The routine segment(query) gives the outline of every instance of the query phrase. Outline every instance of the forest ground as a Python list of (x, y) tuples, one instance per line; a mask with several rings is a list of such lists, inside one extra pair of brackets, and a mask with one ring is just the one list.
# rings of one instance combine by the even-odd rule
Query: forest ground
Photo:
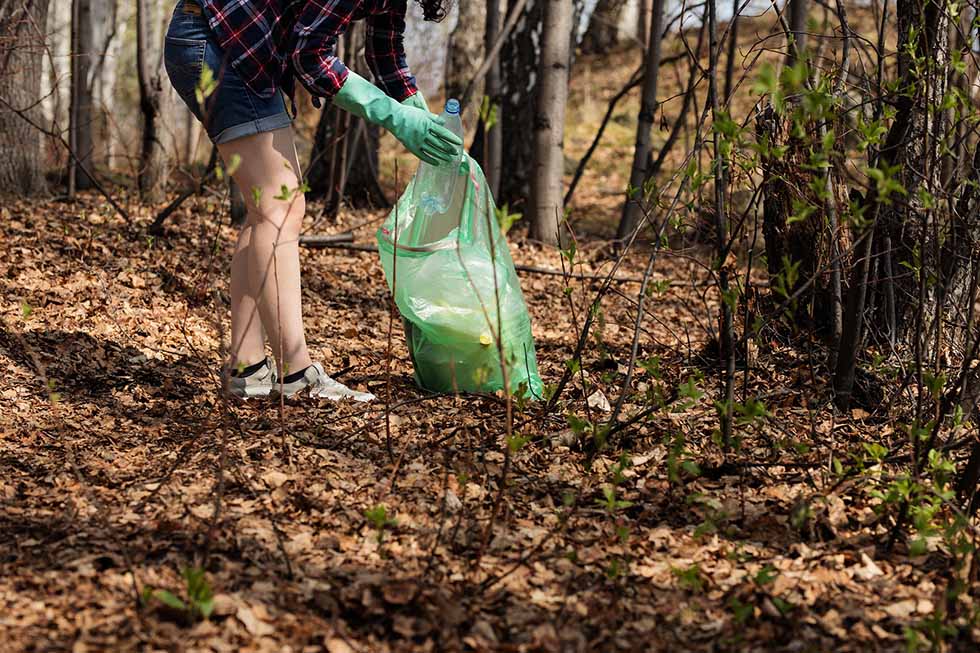
[[(667, 403), (616, 434), (592, 463), (570, 422), (604, 420), (599, 392), (615, 403), (629, 356), (639, 277), (649, 252), (638, 250), (627, 260), (604, 303), (599, 327), (557, 409), (543, 416), (538, 406), (518, 407), (515, 430), (528, 441), (516, 446), (505, 473), (505, 403), (498, 397), (429, 397), (415, 387), (400, 328), (393, 328), (389, 452), (387, 424), (389, 301), (376, 253), (341, 250), (303, 250), (306, 326), (313, 353), (337, 379), (382, 398), (370, 406), (317, 402), (229, 405), (216, 393), (221, 339), (227, 328), (225, 266), (233, 237), (221, 198), (194, 199), (172, 217), (167, 238), (149, 239), (141, 232), (157, 209), (126, 200), (134, 218), (128, 226), (95, 194), (71, 205), (55, 200), (9, 201), (0, 208), (0, 367), (0, 642), (4, 651), (359, 651), (826, 651), (905, 650), (906, 629), (931, 618), (949, 581), (945, 553), (934, 541), (926, 554), (910, 557), (904, 538), (885, 551), (889, 522), (878, 515), (867, 483), (834, 475), (832, 461), (860, 459), (864, 443), (901, 443), (882, 415), (860, 408), (841, 416), (830, 411), (826, 369), (819, 354), (775, 338), (738, 370), (739, 399), (758, 398), (772, 415), (737, 428), (740, 450), (725, 463), (715, 440), (717, 373), (711, 339), (717, 304), (695, 246), (659, 259), (653, 279), (671, 282), (652, 300), (640, 342), (640, 360), (659, 359), (659, 368), (638, 369), (622, 420), (644, 411), (643, 392), (660, 393)], [(522, 272), (543, 379), (553, 385), (564, 371), (598, 281)], [(585, 217), (577, 272), (606, 272), (602, 224), (610, 232), (626, 171), (616, 172), (630, 146), (628, 122), (592, 168), (575, 210)], [(612, 76), (576, 74), (574, 107), (593, 107), (570, 132), (570, 158), (583, 150), (605, 103), (636, 65), (625, 58)], [(139, 608), (144, 587), (187, 594), (181, 570), (201, 566), (216, 596), (212, 618), (194, 623), (156, 601)], [(357, 243), (370, 243), (382, 213), (353, 212), (317, 229), (336, 233), (354, 226)], [(517, 228), (510, 242), (517, 263), (559, 269), (559, 254), (526, 241)], [(378, 533), (378, 506), (391, 521)]]

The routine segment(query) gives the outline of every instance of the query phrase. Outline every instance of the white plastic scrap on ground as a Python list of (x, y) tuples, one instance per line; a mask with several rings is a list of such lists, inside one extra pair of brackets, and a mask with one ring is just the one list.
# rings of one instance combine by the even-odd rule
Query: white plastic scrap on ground
[(326, 375), (322, 375), (310, 392), (310, 396), (316, 398), (325, 398), (334, 401), (338, 401), (349, 398), (359, 402), (370, 402), (375, 400), (376, 396), (368, 392), (361, 392), (353, 390)]

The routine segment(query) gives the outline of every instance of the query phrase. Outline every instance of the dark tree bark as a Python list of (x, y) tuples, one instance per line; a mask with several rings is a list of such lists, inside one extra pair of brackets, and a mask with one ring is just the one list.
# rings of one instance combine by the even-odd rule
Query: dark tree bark
[(333, 183), (334, 156), (344, 135), (342, 119), (345, 113), (335, 107), (331, 103), (327, 103), (322, 110), (314, 136), (310, 162), (307, 174), (307, 183), (309, 187), (307, 194), (308, 199), (328, 199), (332, 193)]
[(30, 195), (44, 188), (41, 154), (42, 150), (42, 135), (16, 112), (24, 112), (40, 125), (40, 94), (44, 55), (43, 36), (47, 19), (48, 0), (0, 0), (0, 190)]
[(92, 70), (95, 57), (95, 33), (91, 0), (72, 0), (71, 53), (71, 88), (69, 134), (69, 145), (76, 155), (78, 160), (69, 156), (68, 187), (69, 196), (73, 196), (76, 190), (84, 190), (92, 187), (92, 181), (84, 170), (92, 171), (93, 153), (93, 107)]
[(649, 45), (650, 24), (652, 17), (653, 4), (654, 0), (636, 0), (639, 4), (639, 13), (640, 11), (638, 31), (639, 38), (643, 45), (644, 49)]
[[(792, 310), (797, 326), (813, 327), (825, 336), (832, 333), (836, 298), (831, 273), (835, 252), (847, 252), (848, 244), (845, 232), (838, 230), (836, 234), (838, 241), (835, 248), (824, 201), (813, 191), (818, 178), (810, 163), (812, 142), (792, 135), (792, 116), (778, 115), (770, 104), (761, 111), (756, 121), (756, 131), (760, 139), (769, 143), (770, 151), (761, 157), (762, 177), (763, 230), (765, 237), (767, 267), (775, 301), (781, 303), (807, 284), (806, 292), (793, 303)], [(846, 189), (835, 184), (832, 189), (835, 196), (833, 206), (847, 206)], [(795, 207), (805, 207), (808, 212), (803, 219), (793, 220)], [(817, 125), (807, 124), (802, 129), (810, 134), (815, 133)]]
[(799, 58), (801, 53), (805, 51), (806, 45), (806, 26), (809, 4), (809, 0), (788, 0), (788, 22), (793, 43), (789, 44), (787, 55), (787, 62), (790, 66)]
[[(543, 0), (530, 0), (527, 5), (514, 31), (503, 46), (500, 58), (500, 72), (501, 76), (499, 129), (503, 138), (502, 149), (502, 161), (506, 162), (508, 174), (501, 177), (499, 187), (499, 204), (522, 205), (528, 193), (529, 173), (533, 156), (531, 133), (533, 124), (533, 102), (528, 99), (535, 97), (535, 91), (543, 8)], [(508, 9), (514, 4), (514, 0), (508, 0)]]
[(729, 24), (728, 35), (728, 46), (726, 62), (724, 101), (727, 104), (730, 100), (733, 89), (736, 63), (738, 51), (738, 33), (740, 22), (739, 16), (741, 4), (740, 0), (732, 0), (732, 17)]
[[(93, 181), (87, 174), (94, 174), (96, 164), (106, 162), (107, 156), (101, 161), (97, 158), (98, 141), (113, 138), (113, 131), (106, 126), (108, 107), (98, 105), (96, 98), (107, 72), (106, 59), (115, 34), (118, 12), (116, 0), (72, 0), (72, 14), (70, 60), (71, 71), (69, 129), (68, 142), (78, 158), (68, 157), (68, 192), (71, 197), (75, 190), (84, 190), (93, 187)], [(103, 151), (108, 152), (110, 148), (104, 146)], [(114, 66), (117, 62), (113, 61), (108, 66)]]
[(617, 240), (621, 242), (630, 238), (639, 224), (642, 214), (644, 198), (643, 190), (651, 161), (651, 133), (658, 104), (657, 97), (665, 3), (665, 0), (654, 0), (648, 47), (644, 67), (644, 78), (633, 159), (628, 188), (617, 233)]
[[(848, 291), (863, 301), (849, 298), (834, 383), (839, 406), (846, 407), (850, 401), (863, 335), (864, 297), (878, 296), (876, 307), (879, 317), (877, 324), (893, 323), (895, 342), (916, 353), (917, 360), (926, 363), (939, 353), (943, 330), (941, 320), (952, 299), (966, 296), (970, 275), (961, 269), (962, 253), (948, 250), (964, 242), (945, 239), (951, 223), (943, 220), (938, 208), (924, 204), (924, 195), (939, 197), (941, 188), (941, 136), (945, 117), (943, 111), (929, 109), (940, 106), (947, 85), (949, 18), (945, 5), (932, 0), (897, 0), (898, 40), (898, 91), (893, 101), (897, 110), (878, 157), (878, 168), (888, 168), (905, 190), (905, 196), (887, 204), (881, 201), (877, 186), (872, 187), (864, 203), (865, 214), (875, 231), (867, 237), (884, 239), (895, 265), (891, 274), (880, 275), (874, 288), (851, 287)], [(940, 271), (940, 283), (925, 283), (932, 271)]]
[[(945, 113), (938, 110), (947, 88), (949, 59), (949, 18), (945, 4), (932, 0), (898, 0), (897, 11), (899, 38), (898, 56), (900, 89), (896, 102), (898, 109), (881, 154), (882, 159), (892, 165), (898, 165), (897, 174), (907, 193), (906, 200), (885, 207), (883, 226), (896, 250), (893, 259), (899, 264), (914, 264), (917, 248), (924, 270), (943, 270), (942, 278), (945, 283), (925, 286), (922, 329), (916, 326), (916, 314), (920, 299), (919, 284), (914, 274), (903, 274), (896, 281), (897, 340), (911, 345), (919, 334), (932, 331), (944, 305), (963, 291), (969, 277), (951, 266), (958, 256), (947, 246), (946, 257), (940, 244), (953, 223), (944, 220), (939, 208), (933, 209), (923, 205), (921, 192), (927, 192), (938, 198), (941, 194), (941, 140), (945, 127)], [(915, 57), (924, 62), (924, 67), (915, 64), (909, 48), (914, 30)]]
[[(481, 161), (490, 191), (495, 197), (499, 195), (502, 164), (502, 151), (503, 141), (501, 129), (501, 120), (503, 112), (501, 92), (501, 69), (499, 56), (492, 61), (486, 75), (484, 93), (489, 109), (495, 113), (494, 123), (488, 128), (482, 117), (478, 124), (476, 133), (470, 154), (475, 158)], [(491, 50), (501, 30), (501, 13), (500, 0), (487, 0), (483, 51), (485, 57)]]
[[(720, 146), (721, 135), (716, 129), (713, 134), (714, 182), (714, 212), (717, 246), (718, 289), (722, 297), (720, 321), (720, 360), (725, 369), (723, 378), (725, 390), (723, 404), (724, 410), (720, 412), (720, 428), (723, 444), (726, 451), (731, 447), (733, 428), (735, 353), (733, 315), (734, 307), (728, 302), (730, 272), (726, 263), (729, 251), (729, 222), (726, 202), (728, 181), (726, 156)], [(717, 123), (720, 116), (720, 105), (718, 85), (718, 55), (721, 46), (718, 39), (716, 0), (707, 0), (707, 12), (709, 47), (709, 80), (708, 99), (713, 123)], [(659, 32), (653, 32), (658, 21), (655, 10), (651, 31), (650, 51), (655, 48)]]
[(156, 23), (156, 13), (148, 0), (137, 0), (137, 70), (142, 121), (142, 131), (140, 165), (138, 183), (141, 196), (147, 201), (155, 203), (163, 200), (165, 179), (164, 166), (165, 162), (159, 122), (163, 92), (161, 69), (162, 63), (159, 27)]

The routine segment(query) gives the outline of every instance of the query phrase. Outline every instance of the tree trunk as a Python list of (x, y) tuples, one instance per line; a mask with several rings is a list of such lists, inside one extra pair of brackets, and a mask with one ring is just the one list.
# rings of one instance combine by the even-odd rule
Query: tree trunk
[[(95, 20), (92, 0), (72, 0), (71, 55), (71, 92), (69, 130), (69, 145), (76, 157), (69, 157), (68, 194), (72, 198), (76, 190), (85, 190), (92, 187), (92, 180), (87, 173), (93, 171), (94, 140), (93, 135), (93, 70), (97, 55)], [(105, 17), (100, 15), (98, 22), (104, 24)]]
[(48, 0), (0, 0), (0, 101), (0, 189), (26, 195), (34, 194), (45, 186), (42, 165), (42, 135), (16, 112), (23, 112), (34, 121), (41, 123), (40, 94), (44, 55), (43, 35), (47, 22)]
[(338, 137), (335, 126), (340, 111), (331, 103), (327, 103), (323, 108), (315, 131), (312, 145), (311, 156), (307, 176), (307, 183), (309, 187), (307, 198), (311, 200), (325, 199), (330, 193), (330, 167), (333, 154), (337, 144)]
[(390, 208), (391, 202), (386, 196), (379, 180), (380, 129), (376, 126), (359, 120), (360, 127), (355, 123), (354, 138), (349, 140), (347, 178), (345, 191), (348, 203), (355, 208)]
[[(716, 235), (718, 290), (721, 296), (720, 335), (719, 349), (720, 361), (725, 367), (723, 379), (725, 391), (720, 418), (720, 428), (723, 446), (726, 451), (730, 449), (732, 443), (734, 396), (734, 382), (736, 355), (734, 340), (733, 307), (729, 300), (729, 267), (726, 262), (729, 254), (729, 231), (728, 210), (726, 205), (728, 180), (726, 155), (719, 142), (723, 137), (719, 130), (713, 130), (712, 145), (714, 176), (714, 211)], [(720, 116), (720, 106), (718, 86), (718, 58), (720, 47), (718, 40), (716, 0), (707, 0), (707, 13), (709, 45), (708, 96), (713, 126), (718, 123)], [(651, 32), (650, 50), (655, 49), (658, 35)], [(651, 30), (655, 29), (657, 10), (655, 10)]]
[(732, 16), (730, 20), (728, 34), (728, 46), (726, 64), (724, 99), (725, 105), (730, 101), (732, 92), (734, 88), (734, 77), (735, 67), (738, 51), (738, 31), (740, 23), (739, 17), (741, 4), (740, 0), (732, 0)]
[[(486, 22), (487, 5), (481, 2), (462, 2), (458, 4), (459, 15), (457, 24), (449, 39), (445, 78), (446, 98), (459, 98), (481, 64), (484, 51), (482, 33), (473, 27)], [(481, 84), (473, 90), (473, 98), (482, 96)]]
[(805, 51), (806, 45), (806, 26), (808, 10), (808, 0), (788, 0), (788, 12), (789, 10), (788, 22), (791, 33), (792, 43), (788, 44), (787, 59), (787, 65), (792, 65), (799, 57), (801, 53)]
[(650, 43), (649, 37), (650, 33), (650, 24), (652, 20), (653, 6), (655, 0), (639, 0), (640, 8), (639, 38), (644, 49), (648, 47)]
[[(485, 95), (488, 99), (489, 107), (496, 108), (495, 120), (489, 128), (481, 121), (479, 132), (482, 136), (482, 155), (484, 171), (491, 193), (496, 197), (500, 190), (502, 163), (502, 149), (503, 141), (501, 129), (501, 117), (503, 109), (501, 98), (501, 68), (498, 57), (491, 65), (485, 79)], [(487, 0), (484, 45), (484, 53), (489, 52), (496, 40), (501, 28), (500, 0)]]
[(69, 121), (70, 89), (71, 16), (73, 7), (70, 2), (50, 3), (47, 14), (46, 37), (47, 49), (51, 56), (43, 58), (45, 70), (42, 77), (41, 92), (45, 126), (54, 129), (63, 130)]
[[(850, 246), (842, 229), (834, 235), (828, 227), (830, 222), (823, 199), (814, 190), (822, 174), (813, 172), (811, 162), (813, 144), (810, 137), (793, 137), (792, 115), (778, 115), (771, 105), (767, 105), (756, 118), (756, 130), (760, 142), (768, 142), (769, 149), (761, 154), (763, 223), (770, 287), (774, 302), (782, 303), (808, 283), (807, 290), (792, 303), (791, 310), (796, 326), (814, 327), (825, 336), (832, 333), (836, 296), (831, 276), (832, 260), (836, 252), (847, 252)], [(835, 185), (832, 190), (835, 195), (833, 206), (848, 207), (846, 191)], [(800, 126), (809, 136), (817, 132), (817, 126), (809, 123)], [(799, 216), (794, 214), (803, 207)]]
[[(532, 151), (531, 127), (533, 123), (533, 102), (528, 100), (535, 97), (543, 7), (546, 0), (529, 0), (515, 28), (503, 46), (500, 56), (500, 70), (501, 76), (499, 129), (503, 138), (501, 161), (506, 161), (507, 174), (500, 178), (498, 204), (522, 205), (528, 193), (528, 173), (531, 167)], [(507, 0), (509, 10), (516, 0)]]
[(570, 0), (544, 0), (544, 26), (534, 131), (534, 172), (531, 191), (532, 214), (531, 237), (550, 244), (558, 245), (560, 224), (563, 219), (563, 186), (564, 162), (563, 144), (565, 111), (568, 93), (568, 82), (572, 28), (572, 6)]
[(157, 12), (152, 9), (148, 0), (137, 0), (136, 8), (137, 32), (137, 70), (142, 120), (142, 131), (140, 165), (138, 176), (138, 185), (141, 196), (146, 202), (157, 203), (163, 199), (165, 188), (164, 153), (160, 131), (160, 119), (163, 91), (161, 71), (162, 67), (160, 23), (156, 20)]
[(121, 9), (119, 0), (93, 0), (95, 7), (102, 7), (93, 11), (94, 15), (104, 20), (96, 20), (96, 44), (99, 50), (99, 57), (96, 61), (93, 73), (93, 96), (95, 128), (95, 159), (97, 163), (112, 168), (119, 143), (119, 124), (113, 112), (115, 106), (120, 57), (123, 47), (129, 13)]
[(617, 240), (622, 242), (630, 238), (637, 227), (642, 216), (644, 199), (643, 192), (650, 162), (651, 144), (651, 133), (658, 104), (657, 99), (665, 0), (655, 0), (654, 4), (645, 64), (644, 80), (637, 129), (634, 155), (629, 184), (621, 218), (617, 233)]
[(581, 46), (583, 52), (587, 54), (606, 54), (615, 48), (619, 42), (619, 25), (627, 0), (599, 0), (588, 28), (585, 33)]
[[(892, 274), (880, 274), (874, 289), (852, 286), (848, 291), (862, 302), (849, 299), (834, 382), (838, 405), (845, 408), (850, 400), (863, 331), (864, 298), (875, 294), (879, 299), (875, 308), (885, 318), (876, 320), (877, 324), (893, 323), (895, 342), (913, 352), (924, 367), (940, 353), (943, 327), (940, 321), (951, 300), (964, 297), (969, 283), (969, 267), (961, 265), (965, 253), (948, 249), (965, 247), (963, 239), (946, 238), (952, 222), (940, 220), (940, 203), (931, 207), (923, 202), (924, 196), (940, 197), (941, 189), (940, 137), (945, 113), (929, 107), (939, 107), (946, 90), (949, 60), (947, 7), (932, 0), (898, 0), (898, 91), (893, 101), (897, 110), (878, 157), (878, 169), (886, 169), (905, 190), (903, 199), (886, 204), (881, 200), (877, 184), (871, 188), (864, 202), (864, 214), (876, 231), (867, 237), (886, 239), (893, 264)], [(940, 283), (926, 282), (937, 273)]]
[(116, 134), (111, 113), (115, 88), (117, 57), (121, 40), (117, 35), (122, 27), (119, 19), (118, 0), (72, 0), (71, 48), (71, 74), (68, 142), (78, 158), (68, 157), (68, 176), (69, 196), (75, 189), (84, 190), (93, 186), (85, 171), (94, 174), (96, 165), (109, 163), (111, 148), (110, 142)]
[[(535, 122), (535, 103), (529, 99), (538, 97), (537, 83), (540, 78), (539, 67), (545, 0), (529, 0), (514, 30), (504, 44), (500, 55), (501, 77), (499, 128), (503, 137), (501, 160), (507, 172), (501, 179), (498, 204), (508, 203), (512, 206), (521, 206), (528, 196), (533, 157), (534, 141), (531, 137)], [(578, 19), (589, 18), (582, 14), (592, 6), (584, 0), (564, 0), (571, 3), (573, 8), (572, 19), (569, 23), (570, 33), (577, 34)], [(516, 0), (509, 0), (508, 5), (512, 8)]]
[[(937, 4), (937, 0), (898, 0), (897, 13), (899, 40), (898, 53), (900, 91), (896, 102), (898, 109), (881, 155), (884, 160), (899, 167), (897, 175), (907, 192), (908, 201), (898, 202), (886, 208), (884, 226), (896, 250), (892, 257), (901, 265), (914, 265), (918, 256), (924, 274), (931, 270), (942, 270), (943, 284), (924, 284), (922, 323), (916, 318), (920, 297), (917, 275), (902, 274), (895, 280), (898, 341), (908, 344), (940, 327), (937, 323), (945, 303), (959, 294), (966, 287), (968, 276), (951, 267), (959, 258), (951, 251), (944, 257), (941, 246), (952, 223), (942, 224), (941, 207), (930, 208), (922, 204), (922, 191), (938, 198), (941, 194), (941, 137), (945, 128), (945, 114), (938, 109), (946, 92), (949, 65), (948, 14), (945, 4)], [(925, 63), (914, 64), (910, 36), (914, 30), (914, 57)]]

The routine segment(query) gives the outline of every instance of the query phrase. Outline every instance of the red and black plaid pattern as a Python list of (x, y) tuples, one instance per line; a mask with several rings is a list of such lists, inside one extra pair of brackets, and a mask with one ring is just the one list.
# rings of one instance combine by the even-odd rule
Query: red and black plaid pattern
[(353, 20), (367, 20), (367, 60), (379, 86), (390, 96), (400, 101), (414, 94), (417, 88), (405, 58), (403, 38), (407, 0), (199, 0), (229, 61), (252, 91), (262, 97), (271, 97), (279, 88), (291, 96), (294, 73), (313, 96), (332, 98), (346, 81), (348, 69), (335, 53), (337, 41)]

